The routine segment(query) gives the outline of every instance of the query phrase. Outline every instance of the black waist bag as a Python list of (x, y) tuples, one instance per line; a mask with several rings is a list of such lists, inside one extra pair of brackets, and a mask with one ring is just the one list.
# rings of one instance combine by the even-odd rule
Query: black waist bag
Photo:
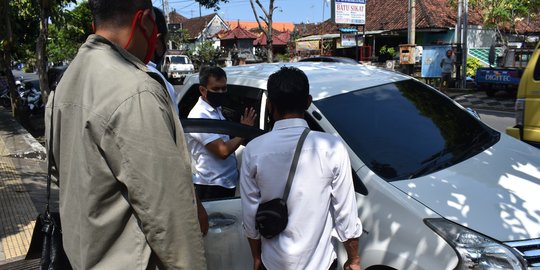
[(288, 213), (287, 200), (295, 173), (300, 152), (305, 139), (310, 130), (306, 128), (301, 135), (296, 148), (284, 193), (283, 198), (278, 198), (259, 204), (255, 218), (256, 227), (260, 234), (265, 238), (270, 239), (276, 236), (286, 228), (288, 223)]
[(286, 227), (288, 223), (288, 210), (286, 202), (281, 198), (277, 198), (270, 201), (260, 204), (257, 211), (255, 218), (256, 222), (256, 227), (261, 235), (266, 238), (269, 239), (274, 237), (283, 231)]

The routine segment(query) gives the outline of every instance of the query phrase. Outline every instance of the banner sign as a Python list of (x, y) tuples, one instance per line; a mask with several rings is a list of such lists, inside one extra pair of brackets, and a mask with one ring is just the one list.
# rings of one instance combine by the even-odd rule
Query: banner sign
[(364, 25), (365, 23), (366, 12), (365, 11), (366, 0), (332, 0), (332, 18), (336, 24), (343, 24)]
[(341, 47), (345, 48), (348, 47), (354, 47), (356, 43), (356, 39), (355, 37), (356, 33), (341, 33)]
[(297, 41), (296, 44), (296, 50), (299, 51), (307, 51), (320, 50), (320, 41), (318, 40), (312, 40), (310, 41)]

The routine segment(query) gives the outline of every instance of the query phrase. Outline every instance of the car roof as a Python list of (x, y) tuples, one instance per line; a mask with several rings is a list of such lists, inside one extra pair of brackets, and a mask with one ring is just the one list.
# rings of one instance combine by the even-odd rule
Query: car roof
[(314, 57), (310, 57), (299, 60), (299, 62), (337, 62), (354, 64), (358, 64), (360, 63), (351, 58), (344, 57), (330, 56), (316, 56)]
[(298, 62), (294, 63), (283, 63), (259, 64), (236, 66), (224, 68), (227, 74), (227, 78), (228, 84), (237, 85), (241, 85), (265, 89), (268, 77), (273, 73), (277, 71), (284, 66), (290, 66), (299, 68), (307, 75), (310, 85), (310, 93), (315, 101), (320, 99), (366, 88), (404, 80), (411, 79), (411, 77), (398, 73), (371, 66), (361, 65), (354, 65), (339, 63), (311, 62)]

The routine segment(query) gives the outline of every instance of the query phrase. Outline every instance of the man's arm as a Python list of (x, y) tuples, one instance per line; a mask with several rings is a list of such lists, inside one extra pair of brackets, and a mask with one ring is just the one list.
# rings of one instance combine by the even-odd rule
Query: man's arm
[(100, 143), (108, 163), (119, 182), (125, 187), (127, 199), (140, 223), (140, 227), (152, 250), (167, 269), (206, 269), (202, 240), (197, 214), (197, 204), (191, 177), (191, 166), (185, 143), (175, 140), (183, 140), (184, 136), (175, 136), (175, 125), (181, 128), (174, 120), (174, 113), (170, 110), (165, 92), (161, 95), (149, 92), (142, 92), (126, 100), (119, 106), (107, 124), (105, 133)]
[(345, 248), (347, 253), (348, 259), (344, 265), (343, 269), (346, 270), (360, 270), (360, 259), (358, 247), (359, 247), (359, 239), (357, 238), (353, 238), (343, 242), (343, 244)]
[(262, 269), (262, 265), (261, 254), (262, 254), (261, 249), (261, 240), (259, 239), (254, 239), (248, 238), (249, 245), (250, 247), (253, 260), (253, 270), (258, 270)]
[[(221, 139), (214, 140), (204, 146), (213, 154), (221, 159), (225, 159), (235, 151), (242, 144), (244, 140), (243, 138), (235, 137), (225, 142)], [(249, 108), (251, 109), (246, 108), (244, 113), (241, 117), (240, 123), (246, 125), (253, 126), (255, 122), (256, 114), (254, 108)]]
[(196, 194), (197, 206), (197, 214), (198, 216), (200, 229), (203, 236), (207, 236), (205, 235), (207, 234), (209, 229), (209, 225), (208, 216), (206, 210), (202, 204), (198, 196)]
[(240, 172), (240, 188), (242, 211), (243, 224), (244, 232), (247, 237), (250, 247), (253, 260), (253, 264), (254, 270), (261, 269), (262, 264), (261, 257), (261, 246), (260, 235), (255, 225), (255, 217), (260, 199), (260, 190), (255, 181), (255, 175), (254, 170), (251, 165), (253, 158), (250, 157), (250, 150), (249, 146), (244, 150)]
[(332, 169), (334, 173), (334, 178), (332, 182), (332, 195), (331, 202), (334, 212), (334, 223), (338, 238), (343, 243), (348, 255), (348, 259), (343, 268), (355, 270), (360, 269), (360, 258), (358, 252), (358, 239), (362, 233), (362, 225), (358, 217), (358, 210), (352, 177), (352, 170), (347, 150), (341, 141), (332, 151), (330, 157)]

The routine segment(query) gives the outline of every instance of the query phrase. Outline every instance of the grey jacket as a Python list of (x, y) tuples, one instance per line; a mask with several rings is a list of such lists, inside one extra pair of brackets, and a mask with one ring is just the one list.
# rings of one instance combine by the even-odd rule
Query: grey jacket
[[(74, 269), (145, 269), (158, 267), (168, 269), (206, 269), (202, 239), (199, 227), (191, 177), (190, 158), (185, 144), (183, 131), (162, 82), (149, 76), (150, 72), (141, 61), (126, 51), (100, 36), (93, 35), (88, 38), (67, 70), (57, 88), (54, 100), (53, 139), (53, 153), (58, 169), (58, 178), (60, 186), (60, 208), (65, 250)], [(48, 135), (52, 99), (51, 95), (47, 106), (46, 121)]]

